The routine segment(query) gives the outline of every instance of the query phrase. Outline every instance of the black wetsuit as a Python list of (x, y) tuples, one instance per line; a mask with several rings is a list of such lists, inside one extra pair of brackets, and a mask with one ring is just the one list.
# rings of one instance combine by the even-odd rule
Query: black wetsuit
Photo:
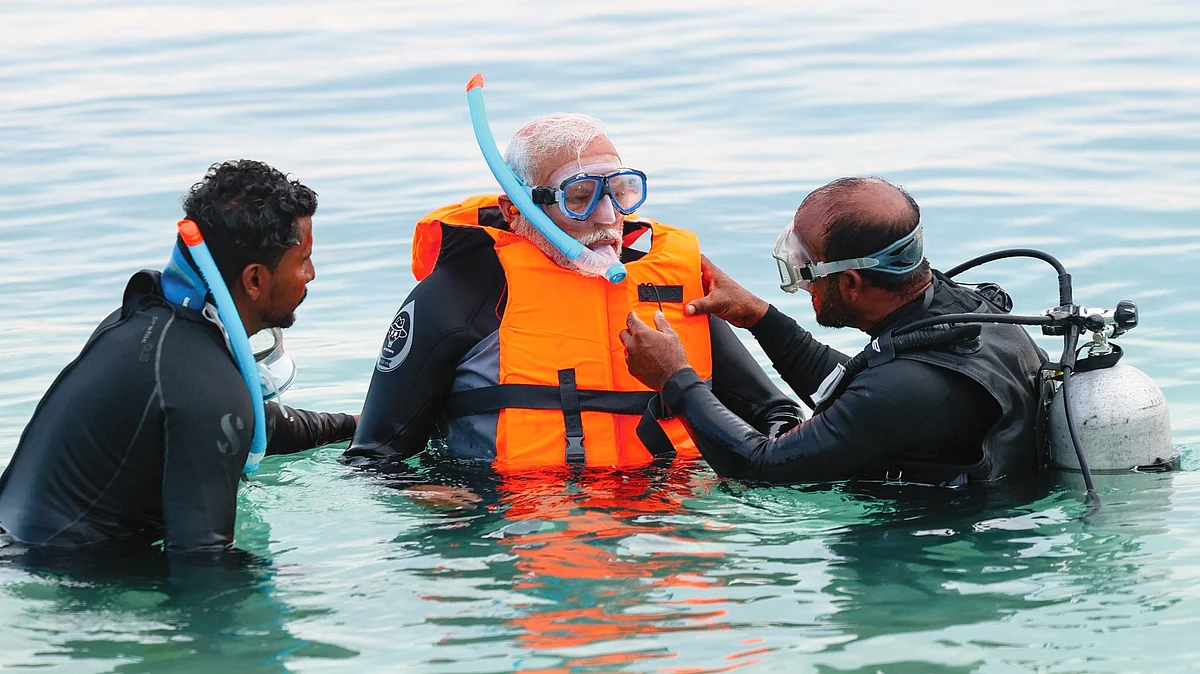
[[(395, 367), (376, 366), (357, 431), (345, 459), (350, 464), (381, 468), (403, 460), (425, 449), (431, 438), (444, 438), (444, 406), (464, 357), (497, 331), (506, 306), (505, 275), (488, 236), (480, 233), (476, 236), (462, 235), (442, 246), (456, 246), (453, 255), (444, 253), (435, 270), (408, 295), (401, 307), (416, 306), (415, 315), (402, 327), (393, 322), (392, 330), (403, 329), (408, 351)], [(713, 369), (712, 394), (750, 428), (769, 433), (780, 428), (794, 426), (800, 419), (799, 405), (782, 393), (769, 379), (725, 322), (711, 317), (710, 330)], [(645, 254), (636, 250), (624, 249), (622, 259), (627, 263)], [(463, 456), (467, 450), (461, 448), (447, 447), (449, 456)], [(491, 458), (476, 452), (471, 458)]]
[[(62, 371), (40, 402), (0, 480), (0, 527), (25, 544), (48, 547), (98, 546), (105, 543), (151, 543), (161, 539), (171, 556), (225, 553), (233, 541), (238, 482), (251, 444), (253, 420), (250, 395), (218, 328), (195, 311), (170, 305), (162, 298), (158, 272), (141, 271), (129, 281), (121, 308), (105, 319), (89, 339), (78, 357)], [(356, 423), (352, 415), (308, 412), (267, 403), (268, 454), (289, 453), (349, 438)]]
[[(722, 408), (689, 367), (671, 377), (663, 389), (664, 404), (681, 417), (708, 463), (722, 476), (754, 482), (782, 484), (852, 478), (895, 479), (900, 470), (887, 477), (889, 465), (956, 467), (948, 473), (956, 476), (980, 465), (985, 480), (1036, 469), (1037, 462), (1029, 413), (1037, 399), (1031, 382), (1044, 355), (1017, 326), (1003, 326), (1002, 338), (1012, 343), (1001, 359), (1016, 384), (1010, 387), (1014, 432), (997, 445), (1013, 456), (981, 466), (986, 437), (995, 435), (1002, 410), (995, 397), (972, 378), (950, 367), (901, 358), (862, 371), (825, 411), (777, 438), (767, 437)], [(751, 330), (785, 381), (801, 396), (812, 395), (837, 364), (850, 360), (847, 356), (823, 344), (773, 306)], [(927, 296), (898, 309), (870, 331), (872, 338), (928, 315), (980, 310), (971, 303), (980, 301), (973, 293), (938, 276)], [(1026, 412), (1016, 419), (1017, 408)]]

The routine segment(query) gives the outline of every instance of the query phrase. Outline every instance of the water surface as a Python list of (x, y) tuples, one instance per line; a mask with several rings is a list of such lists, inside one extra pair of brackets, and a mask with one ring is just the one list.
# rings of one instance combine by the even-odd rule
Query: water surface
[[(702, 465), (657, 472), (498, 486), (432, 470), (409, 482), (367, 478), (336, 464), (336, 447), (269, 461), (241, 496), (237, 544), (265, 560), (239, 572), (170, 583), (155, 568), (31, 569), (0, 560), (0, 666), (87, 671), (382, 671), (608, 671), (1015, 672), (1182, 671), (1197, 657), (1200, 487), (1195, 449), (1200, 443), (1200, 302), (1195, 295), (1200, 257), (1200, 7), (1188, 2), (1007, 3), (980, 7), (948, 2), (832, 4), (689, 2), (575, 4), (451, 2), (36, 2), (9, 0), (0, 9), (0, 465), (6, 463), (41, 394), (117, 300), (131, 272), (166, 262), (183, 193), (214, 161), (249, 156), (290, 172), (320, 193), (314, 258), (318, 275), (287, 342), (302, 371), (290, 405), (357, 411), (383, 334), (413, 280), (408, 265), (413, 222), (426, 211), (494, 187), (471, 136), (463, 92), (471, 73), (484, 71), (493, 130), (503, 139), (532, 116), (567, 109), (603, 118), (626, 163), (651, 175), (646, 215), (696, 230), (708, 255), (742, 282), (812, 327), (807, 298), (778, 293), (768, 247), (806, 192), (840, 175), (881, 175), (904, 185), (922, 206), (928, 256), (941, 269), (1000, 246), (1039, 246), (1061, 257), (1074, 275), (1077, 300), (1098, 307), (1131, 297), (1142, 307), (1142, 326), (1122, 340), (1131, 363), (1151, 374), (1167, 394), (1185, 472), (1104, 480), (1102, 513), (1082, 522), (1078, 486), (1064, 480), (993, 495), (856, 492), (847, 488), (748, 490), (720, 482)], [(1028, 313), (1055, 303), (1054, 277), (1036, 263), (1004, 262), (987, 269)], [(862, 347), (859, 333), (821, 330), (822, 338), (849, 352)]]

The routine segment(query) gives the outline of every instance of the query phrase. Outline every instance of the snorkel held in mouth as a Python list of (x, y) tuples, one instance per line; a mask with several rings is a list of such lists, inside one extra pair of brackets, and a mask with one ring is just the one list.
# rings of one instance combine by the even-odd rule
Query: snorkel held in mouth
[(626, 276), (624, 265), (619, 262), (610, 264), (599, 255), (560, 229), (533, 201), (531, 188), (525, 185), (504, 161), (496, 145), (487, 120), (482, 91), (484, 84), (482, 73), (476, 73), (467, 84), (467, 97), (471, 120), (477, 141), (488, 166), (508, 197), (531, 224), (582, 272), (603, 277), (615, 284), (624, 280)]
[(242, 471), (246, 475), (257, 470), (267, 445), (264, 402), (258, 368), (243, 324), (232, 297), (222, 278), (199, 229), (195, 222), (185, 219), (178, 222), (179, 233), (215, 301), (219, 317), (225, 328), (239, 370), (249, 390), (254, 413), (254, 426), (251, 447)]

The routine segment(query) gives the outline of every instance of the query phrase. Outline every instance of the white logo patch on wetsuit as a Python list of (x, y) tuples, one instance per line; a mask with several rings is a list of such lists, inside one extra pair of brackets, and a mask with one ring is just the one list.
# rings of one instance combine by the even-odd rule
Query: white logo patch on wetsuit
[(411, 349), (411, 340), (415, 300), (403, 306), (396, 315), (387, 332), (376, 368), (382, 372), (389, 372), (396, 369), (404, 360)]

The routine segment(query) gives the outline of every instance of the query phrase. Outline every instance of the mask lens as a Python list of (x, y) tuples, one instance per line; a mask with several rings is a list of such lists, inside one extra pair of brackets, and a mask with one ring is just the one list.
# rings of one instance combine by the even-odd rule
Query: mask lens
[(565, 212), (570, 216), (576, 219), (586, 219), (591, 213), (598, 200), (598, 194), (602, 179), (594, 176), (579, 176), (569, 180), (563, 184), (561, 191), (561, 204)]
[(810, 256), (794, 232), (793, 228), (790, 223), (784, 229), (777, 239), (773, 252), (781, 279), (781, 289), (789, 293), (793, 293), (800, 289), (808, 289), (811, 285), (811, 281), (804, 278), (801, 271), (810, 261)]
[(795, 282), (791, 275), (789, 265), (783, 260), (776, 259), (778, 269), (781, 281), (781, 287), (790, 285)]
[(624, 214), (629, 214), (635, 211), (646, 200), (646, 176), (640, 172), (628, 170), (612, 174), (607, 177), (608, 186), (614, 203), (618, 210)]

